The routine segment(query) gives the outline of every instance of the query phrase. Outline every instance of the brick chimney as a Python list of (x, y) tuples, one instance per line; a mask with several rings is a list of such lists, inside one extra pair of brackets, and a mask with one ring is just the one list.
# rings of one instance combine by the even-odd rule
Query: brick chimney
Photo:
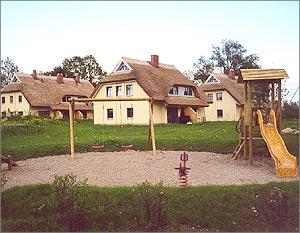
[(61, 73), (57, 73), (57, 82), (60, 84), (64, 83), (63, 78), (63, 74)]
[(157, 55), (151, 55), (151, 65), (157, 68), (159, 68), (159, 56)]
[(38, 79), (36, 70), (33, 70), (32, 74), (31, 74), (34, 79)]
[(75, 77), (75, 81), (76, 83), (80, 83), (80, 77), (78, 73), (76, 73)]
[(234, 79), (235, 79), (235, 73), (234, 69), (230, 69), (229, 72), (229, 76), (228, 74), (229, 78)]

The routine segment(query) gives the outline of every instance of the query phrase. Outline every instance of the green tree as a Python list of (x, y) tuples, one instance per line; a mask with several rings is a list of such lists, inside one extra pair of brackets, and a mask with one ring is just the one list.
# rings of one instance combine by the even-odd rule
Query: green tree
[(214, 45), (212, 51), (212, 55), (210, 59), (213, 62), (214, 66), (219, 66), (224, 67), (225, 73), (228, 73), (230, 69), (234, 69), (238, 74), (240, 68), (261, 68), (258, 64), (259, 60), (259, 56), (257, 54), (253, 54), (247, 55), (247, 49), (237, 41), (236, 41), (229, 39), (224, 39), (221, 41), (221, 45), (215, 46), (217, 45)]
[(299, 102), (291, 102), (289, 103), (288, 101), (284, 101), (283, 104), (283, 113), (282, 117), (286, 119), (298, 119), (299, 117)]
[(195, 71), (193, 74), (193, 78), (196, 82), (196, 80), (200, 80), (201, 82), (205, 82), (205, 81), (209, 76), (212, 71), (213, 71), (213, 67), (214, 65), (212, 61), (208, 59), (205, 59), (202, 55), (197, 61), (197, 62), (193, 64)]
[(98, 83), (107, 73), (103, 71), (101, 67), (93, 55), (88, 55), (83, 57), (78, 56), (74, 56), (70, 58), (65, 58), (60, 66), (56, 67), (51, 71), (42, 73), (46, 75), (51, 75), (56, 76), (58, 72), (59, 73), (63, 73), (65, 77), (74, 77), (77, 73), (82, 77), (80, 78), (88, 80), (94, 85)]
[(19, 72), (19, 68), (18, 67), (13, 60), (8, 57), (5, 59), (1, 59), (1, 87), (3, 87), (9, 83), (13, 77), (14, 77), (15, 73)]

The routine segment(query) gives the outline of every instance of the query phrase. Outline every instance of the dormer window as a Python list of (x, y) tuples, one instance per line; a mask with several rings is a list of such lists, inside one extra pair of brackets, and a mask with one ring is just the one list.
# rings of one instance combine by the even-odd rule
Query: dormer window
[(178, 95), (178, 87), (172, 86), (171, 90), (170, 90), (169, 94), (176, 95)]
[(210, 76), (210, 78), (207, 78), (209, 79), (205, 82), (208, 83), (219, 83), (220, 81), (216, 78), (214, 76)]
[(192, 96), (192, 89), (189, 87), (185, 87), (184, 90), (184, 95), (191, 96)]
[(119, 66), (117, 70), (118, 71), (128, 71), (129, 69), (127, 65), (126, 64), (125, 65), (123, 61)]

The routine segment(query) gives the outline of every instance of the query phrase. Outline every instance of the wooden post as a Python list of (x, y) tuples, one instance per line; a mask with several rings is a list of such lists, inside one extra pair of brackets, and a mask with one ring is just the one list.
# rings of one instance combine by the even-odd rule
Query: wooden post
[(72, 159), (74, 159), (74, 128), (73, 115), (74, 105), (74, 101), (72, 100), (73, 101), (68, 103), (69, 105), (69, 120), (70, 126), (69, 124), (70, 128), (70, 149), (69, 151)]
[(11, 171), (12, 169), (12, 164), (11, 157), (9, 154), (7, 157), (8, 170)]
[(281, 133), (281, 129), (282, 117), (282, 98), (281, 94), (282, 90), (280, 89), (282, 89), (281, 84), (281, 80), (278, 80), (278, 116), (277, 120), (278, 118), (277, 126), (278, 132)]
[(251, 94), (252, 92), (251, 83), (249, 80), (248, 84), (248, 88), (247, 93), (248, 97), (247, 97), (249, 105), (248, 104), (249, 110), (248, 109), (249, 119), (249, 149), (249, 160), (250, 164), (253, 164), (253, 131), (253, 119), (252, 102), (252, 98)]
[(247, 86), (248, 84), (246, 80), (244, 83), (244, 128), (244, 150), (243, 148), (244, 154), (244, 159), (248, 159), (248, 126), (247, 128), (248, 122), (248, 114), (249, 108), (248, 97), (247, 90), (248, 90)]
[(150, 117), (149, 115), (150, 119), (150, 124), (151, 138), (152, 146), (153, 154), (156, 158), (156, 151), (155, 136), (154, 130), (153, 117), (153, 101), (150, 101), (149, 105), (150, 109)]

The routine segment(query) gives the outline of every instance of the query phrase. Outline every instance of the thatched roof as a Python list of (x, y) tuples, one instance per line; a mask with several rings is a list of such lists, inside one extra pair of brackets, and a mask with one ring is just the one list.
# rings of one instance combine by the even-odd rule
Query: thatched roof
[(244, 89), (243, 84), (237, 83), (237, 79), (233, 79), (226, 75), (221, 73), (213, 73), (210, 75), (212, 75), (217, 78), (220, 82), (216, 83), (205, 83), (200, 86), (200, 89), (205, 92), (214, 91), (220, 91), (225, 90), (240, 104), (244, 104)]
[(85, 80), (80, 80), (80, 83), (76, 83), (74, 78), (63, 78), (64, 83), (58, 83), (56, 77), (37, 75), (37, 79), (35, 79), (29, 74), (18, 73), (16, 76), (20, 82), (12, 83), (2, 88), (1, 92), (3, 93), (21, 91), (31, 106), (38, 107), (47, 107), (54, 106), (61, 103), (62, 99), (65, 95), (76, 96), (80, 96), (89, 97), (94, 89), (93, 85), (89, 81)]
[[(187, 105), (204, 106), (208, 106), (209, 99), (207, 97), (200, 89), (197, 85), (190, 80), (186, 78), (183, 74), (172, 65), (170, 65), (159, 63), (159, 69), (151, 65), (150, 62), (127, 58), (123, 57), (122, 60), (126, 62), (130, 66), (131, 70), (127, 71), (115, 72), (107, 76), (102, 79), (93, 96), (95, 96), (98, 91), (103, 84), (107, 83), (134, 80), (140, 85), (147, 94), (150, 97), (157, 101), (164, 101), (169, 104), (176, 105)], [(181, 97), (167, 96), (172, 86), (176, 86), (177, 85), (182, 85), (191, 87), (195, 93), (195, 97)]]
[(239, 82), (251, 80), (269, 80), (284, 79), (288, 77), (288, 75), (284, 69), (240, 69), (240, 73)]

